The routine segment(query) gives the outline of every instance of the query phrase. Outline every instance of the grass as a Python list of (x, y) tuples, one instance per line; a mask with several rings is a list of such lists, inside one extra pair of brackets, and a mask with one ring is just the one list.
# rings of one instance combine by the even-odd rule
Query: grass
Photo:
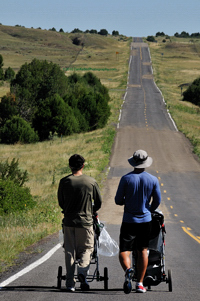
[[(61, 68), (72, 67), (66, 71), (66, 75), (72, 74), (74, 68), (92, 68), (94, 73), (109, 90), (111, 98), (110, 104), (112, 113), (107, 126), (103, 129), (92, 132), (60, 138), (56, 137), (51, 141), (26, 145), (18, 144), (9, 146), (0, 144), (0, 160), (18, 158), (20, 168), (29, 172), (29, 180), (27, 184), (30, 188), (32, 194), (37, 201), (37, 207), (30, 211), (26, 211), (21, 214), (13, 214), (5, 218), (0, 216), (0, 273), (15, 263), (19, 253), (25, 250), (30, 245), (44, 237), (59, 230), (62, 216), (57, 201), (57, 189), (60, 178), (69, 173), (68, 162), (69, 156), (76, 152), (81, 153), (86, 159), (85, 173), (96, 178), (102, 190), (105, 177), (105, 170), (109, 163), (110, 156), (123, 95), (126, 87), (130, 46), (130, 38), (105, 36), (87, 34), (78, 36), (84, 43), (84, 47), (73, 45), (72, 40), (75, 35), (47, 31), (5, 26), (0, 25), (0, 37), (1, 41), (0, 52), (4, 60), (4, 68), (11, 67), (17, 72), (22, 64), (31, 62), (33, 58), (44, 59), (59, 64)], [(149, 43), (153, 66), (155, 81), (162, 92), (168, 107), (178, 127), (193, 143), (195, 152), (200, 156), (200, 108), (188, 102), (183, 103), (179, 84), (190, 83), (200, 75), (200, 40), (180, 39), (172, 37), (166, 43), (162, 43), (163, 39), (159, 38), (157, 43)], [(0, 87), (0, 98), (9, 90), (9, 85), (5, 84)], [(79, 70), (80, 75), (85, 72)]]
[(180, 38), (171, 37), (166, 43), (162, 42), (163, 38), (158, 38), (156, 43), (149, 43), (150, 50), (152, 61), (154, 74), (154, 78), (158, 87), (160, 88), (168, 108), (179, 130), (184, 133), (186, 137), (190, 140), (194, 147), (193, 151), (200, 157), (200, 108), (189, 102), (182, 101), (182, 93), (188, 86), (183, 86), (182, 92), (179, 86), (183, 84), (191, 84), (196, 78), (200, 77), (200, 39)]
[[(109, 89), (111, 98), (110, 104), (112, 113), (106, 128), (87, 133), (81, 134), (77, 134), (60, 138), (56, 137), (52, 140), (34, 144), (24, 144), (8, 145), (0, 144), (0, 160), (4, 162), (7, 158), (9, 162), (14, 158), (19, 159), (19, 165), (20, 169), (29, 171), (29, 180), (26, 185), (31, 188), (31, 193), (37, 202), (37, 206), (33, 210), (24, 212), (19, 214), (12, 214), (6, 217), (0, 217), (0, 272), (4, 271), (15, 263), (20, 252), (24, 251), (29, 252), (27, 247), (50, 234), (54, 233), (61, 228), (62, 214), (57, 202), (57, 190), (60, 179), (70, 172), (68, 165), (68, 158), (74, 153), (81, 153), (86, 159), (86, 164), (84, 172), (89, 175), (96, 178), (101, 190), (105, 179), (105, 171), (108, 166), (113, 142), (115, 135), (115, 131), (122, 102), (122, 96), (126, 86), (130, 45), (130, 40), (125, 37), (116, 38), (111, 36), (105, 37), (87, 34), (79, 38), (84, 39), (84, 47), (73, 45), (71, 41), (75, 35), (67, 34), (63, 34), (47, 31), (28, 29), (17, 27), (0, 26), (1, 47), (0, 52), (4, 60), (4, 68), (11, 67), (18, 71), (21, 65), (26, 62), (28, 63), (35, 57), (39, 59), (46, 59), (55, 63), (59, 64), (62, 69), (68, 66), (76, 68), (91, 68), (95, 71), (91, 71), (100, 78), (102, 83)], [(4, 84), (0, 89), (0, 98), (9, 90), (9, 84)], [(75, 71), (70, 69), (65, 73), (68, 75)], [(120, 52), (117, 57), (116, 52)], [(82, 74), (83, 70), (78, 72)]]

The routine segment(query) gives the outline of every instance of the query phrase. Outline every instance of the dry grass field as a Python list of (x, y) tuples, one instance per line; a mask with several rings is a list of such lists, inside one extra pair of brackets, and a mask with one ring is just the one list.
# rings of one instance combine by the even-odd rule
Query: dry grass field
[[(167, 104), (167, 106), (179, 130), (185, 134), (187, 138), (191, 141), (194, 147), (194, 151), (200, 158), (200, 110), (199, 106), (196, 106), (189, 102), (182, 101), (182, 92), (187, 88), (187, 84), (191, 84), (196, 78), (200, 77), (200, 39), (182, 38), (178, 38), (172, 37), (163, 44), (163, 38), (159, 37), (157, 43), (149, 43), (150, 50), (155, 81), (160, 89)], [(182, 89), (178, 86), (186, 84)]]
[[(19, 253), (25, 250), (30, 245), (44, 237), (59, 230), (61, 226), (61, 217), (60, 209), (57, 203), (57, 189), (60, 178), (69, 173), (68, 158), (74, 153), (81, 153), (86, 159), (85, 173), (96, 178), (101, 188), (105, 179), (119, 114), (126, 87), (130, 46), (131, 39), (123, 36), (117, 37), (86, 34), (79, 34), (61, 33), (38, 29), (28, 29), (21, 27), (12, 27), (0, 25), (0, 53), (3, 57), (5, 70), (9, 66), (17, 72), (22, 64), (31, 62), (35, 58), (50, 61), (59, 65), (65, 71), (67, 76), (73, 72), (83, 73), (89, 71), (93, 72), (109, 90), (111, 98), (110, 106), (112, 114), (106, 127), (97, 131), (60, 138), (56, 137), (52, 140), (34, 144), (0, 145), (0, 161), (11, 160), (15, 158), (19, 160), (19, 167), (23, 170), (27, 170), (29, 175), (28, 186), (38, 205), (31, 211), (0, 218), (0, 273), (15, 263)], [(193, 143), (195, 152), (200, 156), (200, 109), (190, 103), (182, 101), (180, 84), (190, 83), (200, 75), (200, 40), (180, 39), (172, 37), (164, 43), (160, 37), (156, 43), (149, 43), (155, 81), (162, 92), (168, 108), (178, 127)], [(4, 83), (0, 88), (0, 98), (9, 91), (9, 83)], [(77, 36), (83, 45), (73, 45), (72, 40)]]
[[(109, 90), (111, 98), (110, 105), (112, 114), (106, 127), (97, 131), (60, 138), (56, 137), (52, 140), (34, 144), (0, 145), (0, 161), (18, 159), (20, 169), (28, 171), (29, 179), (27, 185), (31, 190), (32, 194), (37, 202), (37, 206), (33, 210), (0, 218), (0, 272), (6, 269), (15, 262), (19, 253), (25, 250), (30, 245), (50, 234), (54, 233), (60, 229), (62, 216), (57, 201), (57, 189), (60, 178), (69, 173), (68, 158), (74, 153), (81, 153), (86, 159), (85, 173), (96, 178), (101, 189), (106, 173), (110, 156), (123, 95), (126, 87), (130, 44), (131, 40), (125, 37), (117, 37), (86, 34), (82, 35), (78, 34), (59, 33), (37, 29), (29, 29), (17, 27), (0, 26), (0, 53), (3, 57), (5, 70), (9, 66), (17, 72), (22, 64), (31, 62), (33, 58), (50, 61), (57, 64), (66, 71), (66, 76), (74, 72), (84, 73), (91, 70)], [(9, 85), (5, 83), (0, 88), (0, 98), (9, 91)], [(76, 35), (84, 45), (84, 47), (75, 45), (71, 42)]]

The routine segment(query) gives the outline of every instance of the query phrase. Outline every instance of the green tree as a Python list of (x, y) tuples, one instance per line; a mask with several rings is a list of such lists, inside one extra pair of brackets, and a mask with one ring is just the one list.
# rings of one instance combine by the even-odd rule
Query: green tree
[(3, 62), (3, 58), (1, 54), (0, 55), (0, 80), (3, 80), (4, 79), (4, 75), (3, 68), (2, 68), (4, 64)]
[(33, 143), (39, 141), (38, 136), (31, 127), (29, 123), (28, 123), (20, 117), (15, 116), (8, 120), (7, 120), (2, 128), (0, 133), (1, 143), (12, 144), (19, 142), (26, 143)]
[(3, 57), (0, 53), (0, 68), (2, 68), (4, 64), (3, 61)]
[(147, 39), (147, 41), (151, 42), (155, 42), (155, 37), (153, 36), (148, 36)]
[(33, 199), (30, 193), (30, 189), (27, 187), (21, 187), (19, 186), (11, 180), (1, 180), (0, 178), (0, 215), (7, 214), (8, 214), (12, 212), (16, 212), (33, 208), (36, 204), (36, 203)]
[(110, 115), (110, 110), (109, 103), (110, 99), (109, 95), (108, 90), (92, 72), (88, 72), (81, 76), (75, 73), (68, 78), (70, 89), (68, 90), (68, 94), (64, 97), (64, 101), (73, 108), (75, 116), (79, 120), (79, 124), (81, 131), (93, 130), (97, 128), (103, 127), (106, 123)]
[(92, 72), (88, 72), (83, 75), (83, 79), (92, 87), (96, 87), (98, 90), (102, 85), (100, 81), (99, 78), (97, 78)]
[(15, 77), (15, 71), (10, 67), (8, 67), (5, 71), (5, 77), (4, 75), (5, 80), (13, 80)]
[[(109, 103), (110, 99), (108, 90), (93, 73), (89, 72), (82, 76), (75, 73), (67, 78), (58, 65), (34, 59), (30, 64), (25, 63), (20, 69), (15, 78), (11, 82), (11, 96), (3, 98), (2, 104), (0, 104), (0, 108), (2, 108), (2, 114), (0, 111), (1, 139), (1, 143), (15, 143), (17, 138), (22, 142), (32, 142), (37, 141), (38, 137), (42, 141), (47, 139), (54, 133), (65, 135), (96, 129), (105, 125), (110, 114), (110, 110)], [(19, 131), (26, 127), (21, 137)], [(29, 132), (29, 137), (24, 134)], [(25, 122), (22, 126), (22, 119)]]
[(26, 171), (21, 171), (19, 167), (19, 160), (14, 158), (13, 158), (10, 164), (8, 160), (8, 159), (4, 162), (0, 162), (0, 179), (3, 180), (11, 180), (16, 184), (20, 186), (23, 186), (26, 181), (27, 183), (28, 179), (28, 172)]
[(98, 33), (97, 30), (93, 29), (89, 31), (91, 34), (97, 34)]
[(157, 32), (156, 35), (156, 37), (161, 36), (165, 36), (165, 33), (163, 32)]
[(40, 140), (45, 140), (49, 138), (50, 134), (58, 133), (59, 135), (63, 134), (64, 135), (69, 135), (75, 132), (79, 132), (79, 126), (77, 121), (74, 116), (72, 108), (69, 107), (60, 96), (56, 94), (56, 95), (50, 97), (46, 99), (38, 105), (37, 111), (33, 120), (33, 127), (38, 133)]
[(105, 29), (101, 29), (98, 33), (98, 34), (107, 36), (108, 35), (108, 31)]
[(21, 117), (30, 122), (31, 122), (36, 110), (40, 102), (49, 97), (55, 94), (59, 94), (62, 98), (67, 92), (67, 78), (64, 73), (59, 66), (50, 62), (45, 61), (41, 61), (34, 59), (31, 63), (22, 65), (22, 66), (17, 74), (15, 79), (11, 83), (11, 90), (16, 96), (17, 101), (19, 109), (19, 113)]
[(119, 32), (114, 30), (113, 29), (112, 35), (115, 36), (119, 36)]
[(196, 105), (200, 106), (200, 77), (196, 79), (195, 79), (191, 85), (189, 86), (187, 90), (183, 92), (183, 99), (184, 101), (188, 101)]
[(7, 96), (3, 96), (0, 103), (0, 126), (2, 127), (5, 123), (5, 122), (13, 117), (13, 116), (18, 114), (18, 110), (17, 108), (15, 96), (12, 94), (8, 94)]
[(28, 187), (24, 187), (24, 185), (28, 180), (28, 174), (26, 170), (24, 171), (20, 170), (19, 165), (19, 161), (13, 158), (10, 164), (7, 159), (5, 162), (0, 162), (0, 215), (7, 214), (18, 211), (25, 210), (33, 208), (36, 204), (32, 197), (30, 193), (30, 189)]
[(97, 105), (96, 110), (96, 128), (103, 128), (106, 124), (108, 119), (111, 114), (109, 104), (108, 106), (108, 101), (106, 99), (102, 94), (98, 93), (96, 95), (96, 101)]
[(82, 33), (82, 32), (79, 28), (75, 28), (75, 29), (70, 32), (72, 33)]

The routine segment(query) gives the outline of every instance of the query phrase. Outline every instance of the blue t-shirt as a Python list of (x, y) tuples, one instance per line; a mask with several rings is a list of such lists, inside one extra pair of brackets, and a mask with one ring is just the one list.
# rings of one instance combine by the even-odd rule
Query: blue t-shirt
[(158, 179), (154, 176), (144, 171), (139, 174), (134, 171), (125, 175), (121, 178), (115, 198), (115, 203), (118, 205), (124, 205), (124, 209), (123, 222), (132, 223), (142, 223), (151, 221), (151, 214), (159, 205), (161, 201), (161, 195), (159, 183)]

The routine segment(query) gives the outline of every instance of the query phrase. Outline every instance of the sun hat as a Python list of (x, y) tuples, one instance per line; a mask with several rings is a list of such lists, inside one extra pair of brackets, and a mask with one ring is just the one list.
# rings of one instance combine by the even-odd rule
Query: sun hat
[(141, 168), (145, 168), (151, 166), (151, 165), (153, 161), (153, 159), (152, 158), (148, 156), (147, 152), (143, 150), (138, 150), (134, 152), (133, 156), (128, 159), (129, 164), (134, 167)]

